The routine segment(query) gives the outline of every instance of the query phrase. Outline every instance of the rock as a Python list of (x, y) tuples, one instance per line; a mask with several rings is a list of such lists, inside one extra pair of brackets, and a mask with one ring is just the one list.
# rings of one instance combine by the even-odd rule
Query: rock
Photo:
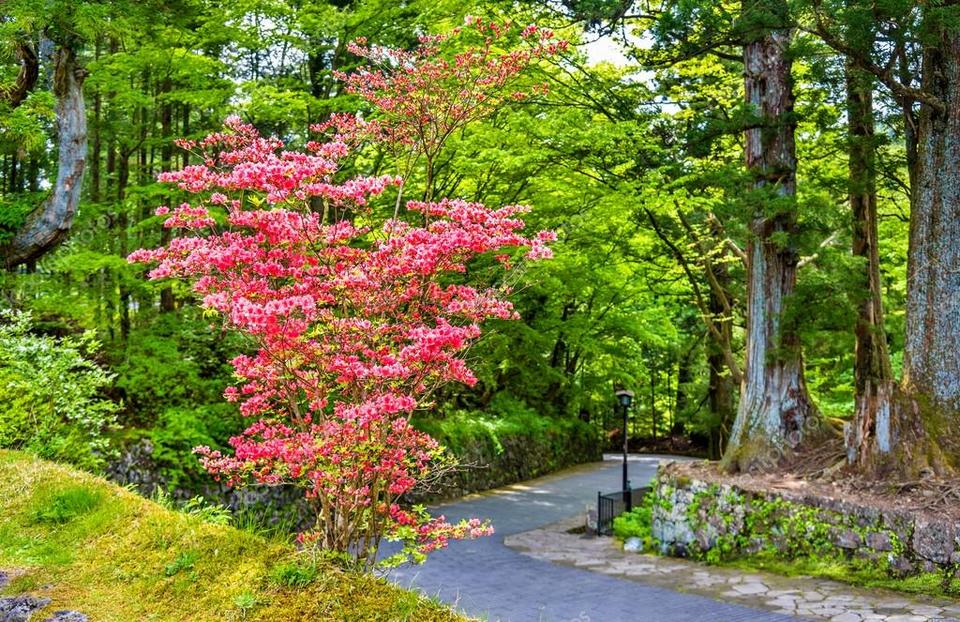
[(940, 564), (949, 563), (951, 557), (954, 550), (954, 544), (955, 536), (953, 526), (945, 522), (920, 518), (916, 521), (913, 539), (913, 548), (917, 555), (926, 560)]
[(28, 622), (34, 612), (44, 608), (50, 603), (50, 599), (25, 595), (0, 598), (0, 622)]
[(894, 575), (901, 577), (910, 576), (915, 570), (915, 565), (902, 555), (894, 558), (890, 561), (890, 569)]
[(733, 586), (734, 591), (742, 595), (754, 595), (767, 593), (769, 589), (765, 584), (758, 582), (751, 582)]
[(633, 552), (638, 553), (644, 551), (643, 543), (642, 539), (638, 537), (630, 537), (625, 540), (623, 547), (624, 552)]
[(46, 619), (45, 622), (88, 622), (87, 616), (81, 613), (74, 611), (65, 610), (55, 612), (52, 616)]
[(598, 521), (596, 508), (589, 507), (586, 512), (585, 522), (586, 532), (596, 534), (598, 526), (597, 519)]
[(838, 533), (835, 540), (836, 545), (844, 549), (853, 550), (859, 548), (862, 544), (862, 539), (860, 535), (851, 529), (847, 529)]
[(905, 543), (909, 542), (913, 529), (913, 517), (908, 513), (898, 510), (888, 510), (883, 512), (883, 527), (888, 531), (896, 535), (900, 541)]
[(868, 546), (875, 551), (891, 551), (893, 548), (890, 536), (884, 532), (872, 532), (867, 535), (866, 541)]

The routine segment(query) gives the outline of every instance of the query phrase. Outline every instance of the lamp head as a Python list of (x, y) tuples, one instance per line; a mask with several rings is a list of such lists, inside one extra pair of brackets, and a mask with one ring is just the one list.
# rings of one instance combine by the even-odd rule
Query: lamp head
[(634, 395), (632, 391), (624, 389), (620, 389), (615, 392), (615, 394), (619, 404), (624, 407), (628, 408), (632, 403)]

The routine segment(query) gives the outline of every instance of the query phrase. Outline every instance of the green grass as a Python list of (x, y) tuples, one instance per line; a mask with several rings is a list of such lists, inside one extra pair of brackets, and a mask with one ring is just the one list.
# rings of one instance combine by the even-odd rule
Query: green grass
[(291, 561), (285, 563), (279, 564), (272, 569), (270, 573), (270, 582), (275, 585), (286, 587), (304, 588), (312, 583), (318, 578), (320, 571), (316, 564), (303, 561)]
[(447, 622), (462, 620), (443, 605), (370, 576), (344, 571), (327, 562), (306, 561), (287, 543), (205, 520), (203, 515), (173, 511), (91, 475), (16, 452), (0, 451), (0, 568), (15, 573), (6, 593), (33, 592), (53, 599), (47, 611), (69, 608), (81, 611), (97, 622), (250, 620), (255, 621), (374, 621)]
[(43, 523), (44, 522), (62, 525), (89, 513), (97, 507), (102, 501), (102, 496), (99, 491), (81, 487), (68, 487), (60, 491), (36, 500), (36, 505), (31, 513), (35, 522)]

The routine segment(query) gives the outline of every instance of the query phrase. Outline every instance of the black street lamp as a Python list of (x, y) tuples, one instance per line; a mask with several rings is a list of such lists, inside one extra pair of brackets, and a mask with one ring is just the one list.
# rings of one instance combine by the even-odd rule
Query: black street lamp
[(622, 488), (626, 511), (632, 510), (632, 504), (630, 484), (628, 477), (628, 411), (632, 403), (634, 395), (632, 391), (624, 389), (619, 389), (614, 392), (619, 405), (622, 409), (623, 417), (623, 465)]

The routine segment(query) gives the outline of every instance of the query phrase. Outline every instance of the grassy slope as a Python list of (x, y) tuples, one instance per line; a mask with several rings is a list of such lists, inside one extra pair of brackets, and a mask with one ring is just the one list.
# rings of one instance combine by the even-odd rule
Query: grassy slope
[(31, 591), (54, 599), (48, 610), (68, 608), (81, 611), (97, 622), (140, 620), (163, 621), (254, 620), (284, 621), (315, 620), (404, 620), (424, 622), (461, 620), (446, 608), (375, 578), (347, 573), (322, 565), (311, 583), (303, 588), (283, 587), (276, 580), (284, 568), (296, 568), (292, 548), (234, 528), (208, 524), (193, 516), (171, 511), (94, 476), (16, 452), (0, 451), (0, 569), (21, 572), (5, 592)]

